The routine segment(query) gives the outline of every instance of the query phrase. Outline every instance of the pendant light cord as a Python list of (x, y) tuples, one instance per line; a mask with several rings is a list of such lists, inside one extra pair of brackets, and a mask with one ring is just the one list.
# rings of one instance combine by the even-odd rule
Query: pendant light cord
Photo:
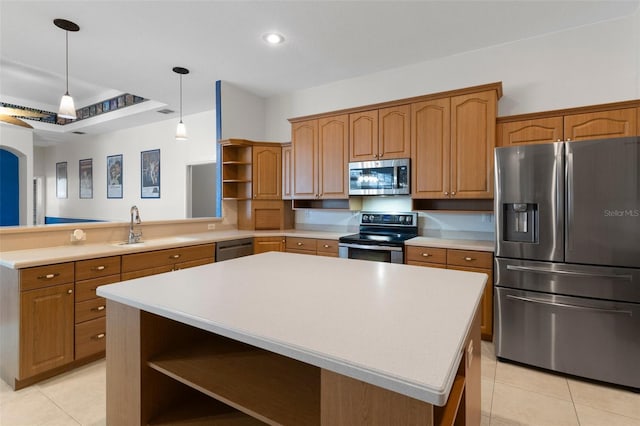
[(180, 74), (180, 122), (182, 122), (182, 74)]
[(66, 42), (66, 92), (67, 96), (69, 94), (68, 85), (69, 80), (68, 73), (69, 66), (68, 53), (68, 31), (65, 30)]

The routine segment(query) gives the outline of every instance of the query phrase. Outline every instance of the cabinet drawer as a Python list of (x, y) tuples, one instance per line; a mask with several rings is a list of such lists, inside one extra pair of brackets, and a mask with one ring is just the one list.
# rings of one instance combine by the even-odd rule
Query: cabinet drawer
[(75, 323), (78, 324), (90, 320), (98, 318), (105, 316), (106, 312), (106, 299), (99, 297), (97, 298), (81, 302), (77, 302), (75, 305)]
[(110, 275), (119, 274), (120, 272), (120, 256), (109, 257), (79, 261), (75, 261), (75, 277), (76, 281), (102, 277)]
[(20, 272), (20, 290), (23, 291), (47, 287), (60, 284), (69, 283), (74, 281), (74, 262), (65, 263), (22, 269)]
[(406, 255), (407, 263), (412, 262), (423, 262), (439, 264), (446, 264), (447, 260), (447, 249), (442, 248), (438, 248), (415, 246), (406, 246)]
[(75, 359), (80, 359), (97, 353), (104, 352), (106, 348), (106, 317), (91, 320), (75, 326)]
[(338, 257), (338, 240), (322, 239), (317, 239), (316, 244), (317, 254), (325, 256)]
[(122, 272), (128, 272), (171, 265), (178, 263), (201, 259), (209, 258), (213, 259), (214, 255), (214, 244), (200, 245), (162, 250), (126, 255), (122, 256)]
[(489, 252), (447, 249), (447, 265), (469, 266), (471, 267), (492, 269), (493, 259), (493, 253)]
[(98, 286), (119, 282), (120, 280), (120, 274), (116, 274), (118, 275), (114, 275), (76, 282), (75, 289), (75, 299), (76, 303), (84, 301), (91, 299), (96, 298), (96, 290)]
[(287, 237), (286, 240), (286, 248), (288, 253), (290, 249), (297, 250), (311, 251), (314, 255), (316, 251), (316, 240), (311, 238)]

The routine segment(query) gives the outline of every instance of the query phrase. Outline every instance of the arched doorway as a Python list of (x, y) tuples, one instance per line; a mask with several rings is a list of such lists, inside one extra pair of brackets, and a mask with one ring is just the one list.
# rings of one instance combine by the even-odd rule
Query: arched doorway
[(19, 185), (19, 158), (14, 154), (4, 149), (0, 149), (0, 226), (16, 226), (20, 224)]

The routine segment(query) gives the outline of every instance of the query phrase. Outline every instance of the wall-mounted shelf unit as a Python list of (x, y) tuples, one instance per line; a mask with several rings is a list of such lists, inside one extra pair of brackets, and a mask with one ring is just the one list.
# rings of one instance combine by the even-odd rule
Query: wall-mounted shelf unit
[(246, 200), (252, 198), (252, 146), (244, 144), (237, 140), (230, 140), (222, 142), (222, 200)]

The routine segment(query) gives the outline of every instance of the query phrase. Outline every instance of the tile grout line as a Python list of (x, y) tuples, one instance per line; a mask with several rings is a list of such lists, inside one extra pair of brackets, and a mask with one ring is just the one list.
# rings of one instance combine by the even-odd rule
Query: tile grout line
[(68, 412), (62, 407), (51, 397), (39, 386), (37, 386), (37, 391), (39, 392), (46, 398), (50, 401), (59, 409), (65, 414), (71, 418), (74, 422), (78, 424), (78, 426), (82, 426), (82, 423), (77, 419), (70, 413)]
[(576, 417), (578, 425), (579, 426), (581, 425), (580, 418), (578, 414), (574, 398), (573, 399), (573, 394), (571, 390), (571, 385), (570, 387), (568, 379), (565, 378), (565, 380), (569, 393), (574, 410)]

